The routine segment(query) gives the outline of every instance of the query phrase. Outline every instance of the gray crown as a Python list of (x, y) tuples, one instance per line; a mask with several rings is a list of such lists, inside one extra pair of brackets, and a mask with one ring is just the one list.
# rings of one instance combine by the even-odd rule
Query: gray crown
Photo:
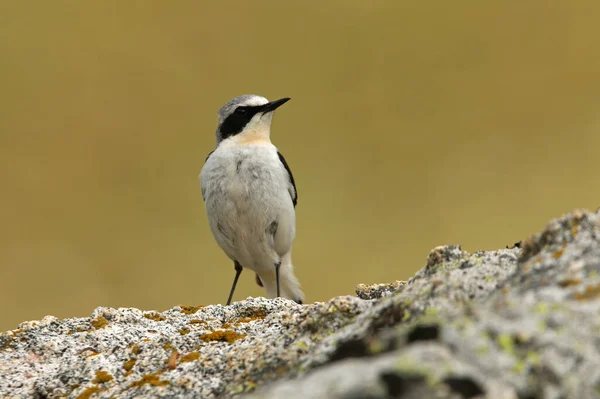
[(225, 119), (234, 112), (236, 108), (242, 105), (249, 105), (249, 103), (254, 103), (251, 105), (260, 105), (260, 103), (265, 103), (269, 101), (262, 96), (253, 94), (246, 94), (234, 98), (229, 101), (218, 110), (219, 121), (216, 132), (217, 145), (222, 139), (220, 132), (220, 128)]

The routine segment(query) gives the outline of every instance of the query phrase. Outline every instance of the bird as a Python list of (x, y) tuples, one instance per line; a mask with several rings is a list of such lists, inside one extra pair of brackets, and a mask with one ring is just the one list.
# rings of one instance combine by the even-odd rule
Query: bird
[(269, 298), (283, 297), (302, 304), (304, 296), (294, 272), (291, 255), (292, 245), (295, 238), (296, 222), (295, 209), (298, 199), (295, 180), (286, 160), (270, 140), (271, 124), (275, 110), (291, 99), (287, 97), (272, 101), (256, 94), (247, 94), (233, 98), (220, 108), (218, 125), (216, 131), (216, 148), (208, 154), (199, 176), (202, 193), (210, 229), (218, 245), (233, 262), (235, 274), (227, 302), (230, 306), (241, 271), (246, 268), (256, 273), (256, 283), (264, 288)]

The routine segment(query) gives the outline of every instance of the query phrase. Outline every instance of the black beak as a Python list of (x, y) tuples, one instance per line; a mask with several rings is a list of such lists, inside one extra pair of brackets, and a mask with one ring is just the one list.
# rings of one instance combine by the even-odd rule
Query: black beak
[(271, 112), (273, 111), (291, 99), (286, 97), (273, 101), (272, 101), (262, 106), (260, 112), (265, 113)]

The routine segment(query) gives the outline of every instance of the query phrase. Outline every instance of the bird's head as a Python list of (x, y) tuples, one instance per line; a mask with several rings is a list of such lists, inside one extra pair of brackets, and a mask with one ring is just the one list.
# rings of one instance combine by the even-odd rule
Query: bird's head
[(270, 125), (274, 111), (290, 99), (286, 97), (270, 102), (264, 97), (256, 95), (242, 95), (231, 100), (224, 105), (219, 111), (219, 122), (216, 133), (217, 140), (217, 144), (226, 139), (247, 133), (263, 135), (268, 139), (270, 131)]

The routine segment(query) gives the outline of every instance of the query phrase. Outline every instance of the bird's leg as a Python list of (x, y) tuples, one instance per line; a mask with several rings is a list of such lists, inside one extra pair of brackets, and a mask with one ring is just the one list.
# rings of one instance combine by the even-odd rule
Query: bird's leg
[(234, 268), (236, 272), (234, 279), (229, 296), (227, 302), (226, 306), (230, 305), (239, 277), (243, 269), (243, 267), (236, 261), (234, 261)]
[(276, 278), (277, 293), (277, 297), (280, 297), (280, 283), (279, 274), (281, 263), (281, 261), (280, 261), (275, 264)]

